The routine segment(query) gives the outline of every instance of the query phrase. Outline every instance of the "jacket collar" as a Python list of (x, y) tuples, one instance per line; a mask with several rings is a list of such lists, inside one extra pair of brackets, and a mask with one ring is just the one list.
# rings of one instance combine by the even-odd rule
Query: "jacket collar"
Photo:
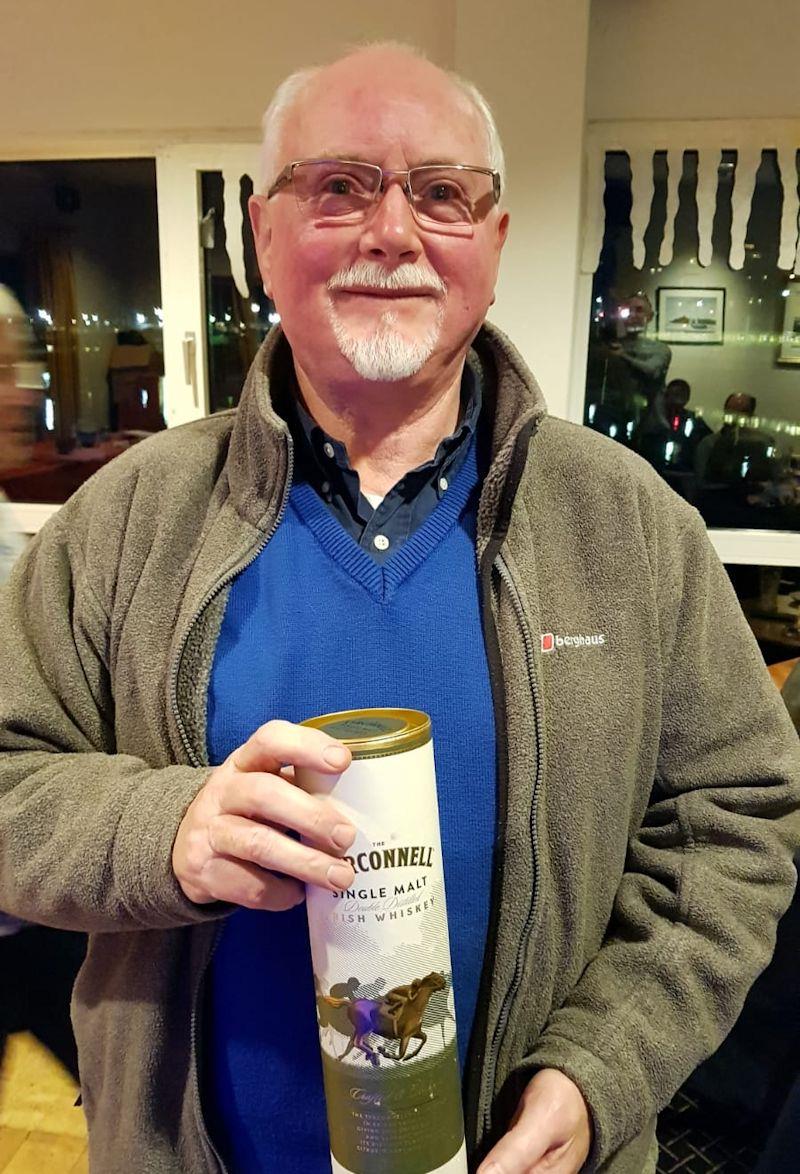
[[(247, 376), (232, 432), (226, 470), (232, 503), (241, 516), (259, 529), (266, 528), (279, 511), (289, 467), (289, 430), (280, 412), (281, 398), (293, 384), (289, 377), (292, 359), (290, 347), (280, 327), (271, 330), (258, 352)], [(491, 420), (491, 464), (484, 482), (478, 521), (479, 532), (491, 532), (518, 439), (524, 428), (526, 436), (537, 427), (547, 412), (541, 390), (514, 346), (498, 328), (484, 323), (474, 341), (467, 361), (477, 366), (484, 391), (484, 410)]]

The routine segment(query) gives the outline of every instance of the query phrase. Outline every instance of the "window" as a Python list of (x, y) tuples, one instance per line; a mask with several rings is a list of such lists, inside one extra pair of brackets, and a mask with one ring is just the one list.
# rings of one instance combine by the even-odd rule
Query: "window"
[(11, 500), (0, 504), (9, 526), (31, 535), (86, 478), (115, 455), (157, 429), (187, 422), (235, 404), (249, 363), (262, 337), (278, 317), (261, 287), (245, 208), (257, 165), (257, 144), (206, 143), (154, 148), (151, 157), (0, 162), (0, 377), (25, 404), (24, 442), (10, 455), (0, 451), (0, 487)]
[[(252, 178), (244, 174), (238, 183), (224, 183), (223, 174), (217, 171), (203, 171), (201, 175), (202, 205), (201, 238), (206, 316), (205, 340), (207, 359), (209, 410), (213, 412), (236, 406), (250, 365), (269, 328), (280, 319), (274, 307), (263, 291), (247, 209), (247, 202), (253, 190)], [(226, 200), (237, 201), (239, 214), (231, 230), (238, 239), (229, 246), (224, 212)], [(233, 274), (234, 265), (239, 265), (246, 289), (240, 291)]]
[[(13, 502), (63, 502), (95, 470), (142, 437), (164, 428), (162, 311), (155, 167), (153, 159), (100, 160), (0, 163), (0, 286), (3, 290), (0, 308), (6, 328), (3, 363), (27, 396), (24, 417), (18, 412), (13, 426), (19, 441), (12, 452), (1, 455), (0, 486)], [(0, 404), (9, 413), (9, 395)]]
[(796, 150), (753, 149), (736, 150), (605, 151), (605, 217), (598, 263), (593, 278), (583, 422), (644, 456), (680, 494), (697, 506), (712, 529), (800, 531), (800, 277), (796, 269), (798, 175)]

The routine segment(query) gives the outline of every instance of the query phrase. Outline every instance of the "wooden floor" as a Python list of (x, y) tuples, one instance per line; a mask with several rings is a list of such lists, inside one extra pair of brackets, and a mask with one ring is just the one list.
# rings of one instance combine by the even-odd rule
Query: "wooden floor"
[(25, 1033), (10, 1036), (0, 1077), (0, 1174), (88, 1174), (86, 1127), (82, 1109), (73, 1106), (79, 1091), (72, 1078), (37, 1040)]

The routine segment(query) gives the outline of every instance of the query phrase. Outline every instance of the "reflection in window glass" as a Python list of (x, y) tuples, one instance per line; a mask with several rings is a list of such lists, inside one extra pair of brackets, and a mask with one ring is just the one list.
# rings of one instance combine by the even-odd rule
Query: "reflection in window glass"
[(0, 454), (0, 485), (11, 500), (61, 503), (100, 466), (141, 437), (165, 427), (162, 409), (163, 354), (155, 169), (152, 159), (0, 163), (0, 298), (7, 330), (2, 364), (28, 396), (24, 446), (18, 445), (13, 458)]
[(606, 165), (606, 227), (600, 263), (594, 280), (584, 422), (643, 455), (679, 493), (698, 507), (710, 526), (800, 530), (800, 277), (778, 270), (782, 194), (775, 151), (764, 151), (757, 176), (746, 240), (744, 269), (735, 272), (728, 264), (736, 152), (723, 152), (719, 170), (711, 265), (697, 264), (697, 153), (685, 152), (672, 262), (661, 267), (658, 257), (666, 217), (667, 173), (665, 152), (654, 158), (655, 190), (647, 235), (645, 268), (635, 270), (632, 256), (630, 167), (627, 154), (609, 153)]
[(201, 243), (204, 261), (204, 283), (206, 306), (209, 406), (211, 413), (237, 406), (247, 372), (258, 348), (270, 327), (279, 320), (274, 305), (264, 292), (256, 258), (252, 232), (247, 211), (247, 202), (253, 190), (252, 179), (242, 176), (239, 191), (234, 197), (239, 199), (243, 217), (242, 239), (231, 243), (231, 249), (243, 250), (248, 296), (244, 298), (237, 289), (232, 275), (224, 219), (224, 199), (232, 196), (224, 188), (222, 172), (204, 172), (202, 176), (202, 209)]
[(800, 568), (768, 566), (728, 565), (726, 569), (735, 589), (743, 610), (768, 665), (778, 664), (800, 656)]

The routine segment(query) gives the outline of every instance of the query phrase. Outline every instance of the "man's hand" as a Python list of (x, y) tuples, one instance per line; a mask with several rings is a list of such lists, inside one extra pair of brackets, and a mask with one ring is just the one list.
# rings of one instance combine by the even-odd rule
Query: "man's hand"
[[(334, 892), (353, 884), (353, 868), (339, 857), (354, 841), (356, 829), (325, 796), (310, 796), (293, 784), (287, 767), (304, 767), (330, 774), (341, 773), (351, 762), (350, 750), (323, 732), (282, 721), (272, 721), (258, 729), (246, 743), (234, 751), (223, 764), (215, 768), (187, 810), (176, 835), (172, 853), (172, 867), (183, 893), (197, 904), (224, 901), (254, 909), (285, 910), (301, 902), (304, 896), (304, 883), (313, 883)], [(285, 833), (289, 828), (311, 842), (304, 845)]]
[(577, 1086), (561, 1072), (551, 1069), (543, 1069), (535, 1075), (526, 1088), (509, 1130), (488, 1155), (476, 1174), (578, 1174), (591, 1149), (592, 1129), (588, 1108)]

